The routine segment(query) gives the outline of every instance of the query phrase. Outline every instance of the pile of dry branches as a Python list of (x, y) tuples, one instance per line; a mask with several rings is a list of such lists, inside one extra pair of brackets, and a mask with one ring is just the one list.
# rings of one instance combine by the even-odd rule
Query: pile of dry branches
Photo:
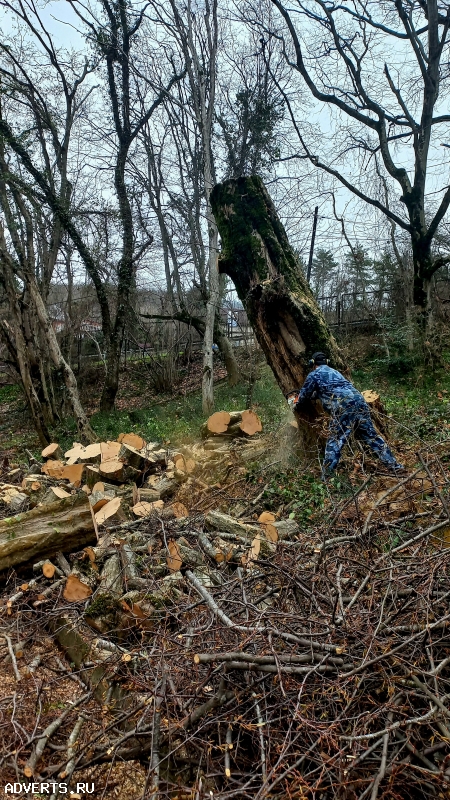
[[(165, 520), (157, 511), (132, 527), (106, 534), (88, 558), (83, 551), (57, 563), (62, 571), (77, 568), (89, 585), (92, 571), (101, 573), (108, 558), (120, 558), (119, 590), (97, 586), (86, 601), (66, 603), (60, 582), (54, 580), (43, 592), (42, 579), (20, 591), (21, 578), (11, 574), (2, 623), (3, 655), (15, 680), (3, 701), (3, 774), (13, 782), (30, 777), (51, 783), (54, 798), (62, 781), (74, 788), (78, 780), (97, 781), (98, 796), (112, 797), (119, 781), (115, 772), (123, 763), (137, 770), (130, 798), (191, 798), (339, 798), (351, 799), (446, 797), (450, 780), (450, 555), (445, 538), (450, 527), (447, 473), (436, 453), (418, 453), (419, 468), (405, 479), (374, 477), (356, 490), (311, 533), (296, 532), (284, 523), (255, 551), (255, 521), (215, 513)], [(73, 687), (69, 704), (67, 696), (61, 712), (42, 701), (59, 679)], [(56, 641), (61, 652), (50, 649)]]

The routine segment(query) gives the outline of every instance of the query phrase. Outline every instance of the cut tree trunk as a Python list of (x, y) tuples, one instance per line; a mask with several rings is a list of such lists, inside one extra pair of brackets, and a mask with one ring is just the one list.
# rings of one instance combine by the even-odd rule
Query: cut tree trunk
[(83, 492), (38, 508), (12, 518), (5, 519), (0, 522), (0, 571), (36, 558), (48, 558), (59, 552), (72, 552), (96, 541), (91, 509), (88, 498)]
[[(222, 252), (218, 268), (232, 279), (254, 332), (281, 389), (284, 394), (301, 387), (307, 374), (309, 358), (314, 351), (324, 351), (338, 370), (346, 369), (343, 357), (306, 280), (295, 252), (291, 246), (267, 190), (259, 177), (253, 176), (232, 180), (216, 185), (211, 195), (211, 203), (222, 241)], [(309, 422), (317, 415), (311, 404)], [(304, 418), (299, 418), (304, 431)]]
[(246, 410), (234, 412), (218, 411), (211, 415), (201, 429), (202, 437), (206, 438), (212, 436), (226, 435), (231, 437), (236, 436), (253, 436), (262, 430), (262, 424), (260, 419), (254, 411)]
[(379, 394), (372, 390), (364, 390), (362, 394), (368, 406), (369, 406), (372, 419), (376, 427), (383, 436), (387, 437), (389, 433), (388, 418), (386, 411), (381, 401)]

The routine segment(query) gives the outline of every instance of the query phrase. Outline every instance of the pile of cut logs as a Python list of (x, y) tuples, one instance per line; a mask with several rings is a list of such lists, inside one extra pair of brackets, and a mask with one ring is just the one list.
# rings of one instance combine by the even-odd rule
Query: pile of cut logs
[[(65, 454), (57, 442), (51, 443), (41, 453), (43, 464), (33, 459), (29, 469), (15, 476), (22, 482), (0, 484), (0, 502), (7, 506), (14, 516), (0, 521), (0, 571), (39, 557), (45, 559), (59, 552), (68, 552), (96, 542), (103, 528), (118, 528), (157, 513), (164, 520), (185, 518), (189, 513), (185, 499), (209, 488), (207, 484), (195, 475), (201, 468), (188, 450), (181, 452), (166, 449), (158, 442), (147, 442), (136, 433), (121, 433), (116, 441), (99, 442), (84, 446), (76, 441)], [(223, 431), (228, 444), (234, 436), (252, 437), (262, 426), (258, 417), (253, 411), (229, 412), (222, 411), (212, 415), (204, 426), (212, 437)], [(175, 497), (180, 485), (184, 485), (183, 502), (177, 502)]]
[(249, 438), (262, 431), (262, 424), (260, 418), (253, 410), (235, 411), (236, 412), (219, 411), (212, 414), (204, 424), (201, 429), (202, 437), (209, 440), (204, 445), (205, 449), (214, 449), (228, 443), (233, 439), (237, 437)]
[(91, 444), (85, 447), (75, 442), (72, 448), (63, 454), (58, 443), (52, 443), (42, 451), (43, 464), (34, 461), (20, 484), (0, 484), (0, 500), (15, 515), (0, 522), (0, 570), (28, 561), (37, 555), (49, 556), (61, 550), (66, 552), (95, 541), (99, 526), (112, 527), (130, 520), (143, 518), (155, 512), (162, 513), (165, 518), (185, 517), (189, 512), (183, 504), (170, 501), (181, 484), (194, 479), (195, 460), (178, 452), (170, 452), (158, 443), (146, 443), (138, 434), (120, 434), (118, 440)]

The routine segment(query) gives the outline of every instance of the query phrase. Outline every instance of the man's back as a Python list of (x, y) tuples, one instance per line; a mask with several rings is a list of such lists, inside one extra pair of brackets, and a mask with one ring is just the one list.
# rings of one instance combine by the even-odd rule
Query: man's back
[(312, 371), (307, 377), (300, 393), (299, 400), (300, 404), (303, 400), (319, 399), (325, 410), (331, 413), (339, 402), (343, 400), (355, 400), (365, 402), (362, 396), (349, 380), (344, 377), (340, 372), (326, 365), (321, 365)]

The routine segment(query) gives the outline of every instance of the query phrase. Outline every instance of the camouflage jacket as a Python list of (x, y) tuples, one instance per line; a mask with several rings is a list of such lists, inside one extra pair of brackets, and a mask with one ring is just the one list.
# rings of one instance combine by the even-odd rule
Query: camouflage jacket
[(357, 406), (366, 405), (364, 398), (351, 382), (344, 377), (340, 372), (326, 365), (322, 365), (312, 371), (307, 377), (299, 394), (296, 408), (300, 411), (303, 404), (310, 400), (319, 400), (322, 404), (324, 410), (331, 414), (338, 412), (344, 405), (348, 407), (349, 402)]

